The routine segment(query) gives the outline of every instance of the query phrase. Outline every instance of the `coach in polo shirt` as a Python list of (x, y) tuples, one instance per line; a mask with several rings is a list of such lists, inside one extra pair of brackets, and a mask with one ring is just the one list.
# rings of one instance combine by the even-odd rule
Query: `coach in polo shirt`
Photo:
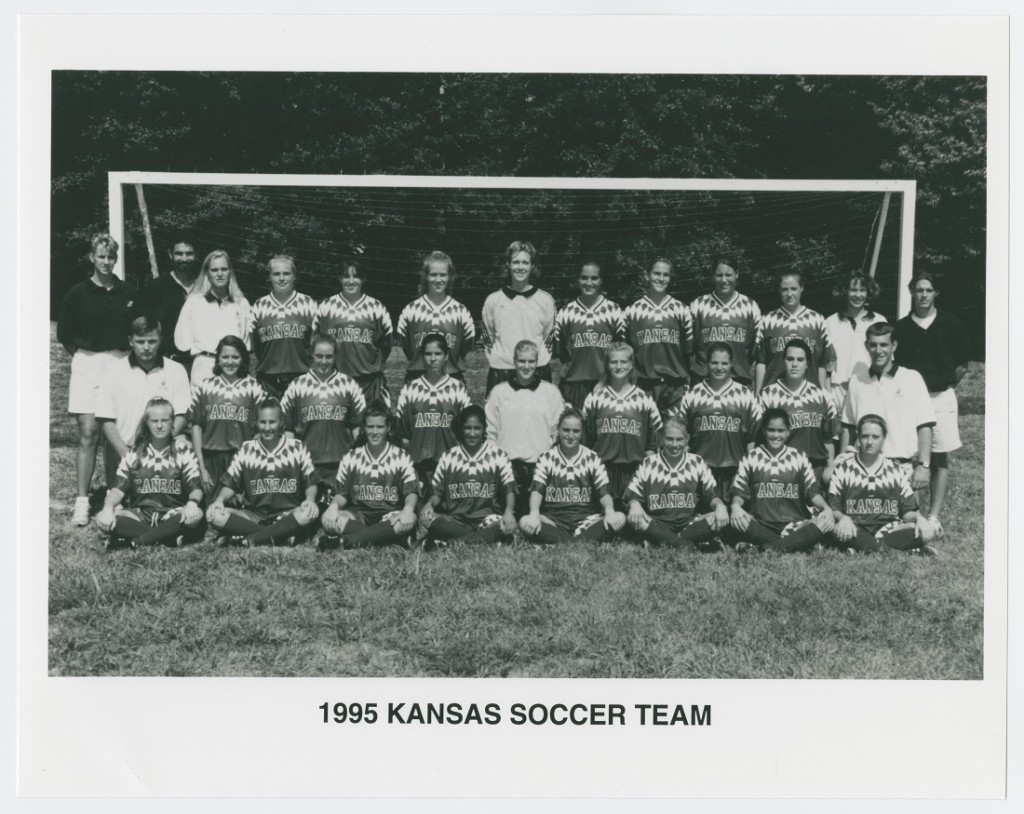
[(192, 239), (180, 235), (175, 241), (169, 254), (172, 264), (172, 270), (149, 282), (143, 290), (141, 296), (141, 313), (158, 321), (162, 328), (160, 352), (164, 357), (170, 357), (190, 370), (192, 357), (189, 350), (179, 350), (174, 343), (176, 325), (182, 308), (196, 281), (198, 270), (195, 247)]
[(904, 471), (912, 470), (911, 485), (914, 490), (922, 489), (928, 485), (932, 446), (932, 436), (935, 419), (930, 398), (923, 379), (917, 371), (898, 365), (893, 358), (897, 347), (893, 326), (884, 322), (871, 325), (866, 331), (866, 346), (871, 362), (870, 369), (855, 371), (850, 380), (842, 417), (841, 449), (846, 449), (861, 417), (870, 413), (883, 417), (889, 427), (882, 453), (888, 458), (900, 464)]
[(185, 416), (190, 404), (190, 391), (187, 373), (182, 365), (160, 354), (161, 328), (158, 322), (146, 315), (135, 319), (131, 324), (129, 335), (131, 350), (128, 356), (111, 364), (105, 372), (97, 399), (96, 418), (101, 424), (107, 444), (105, 451), (105, 468), (108, 486), (114, 485), (118, 463), (133, 443), (149, 399), (159, 396), (169, 401), (174, 411), (173, 435), (180, 435), (185, 427)]

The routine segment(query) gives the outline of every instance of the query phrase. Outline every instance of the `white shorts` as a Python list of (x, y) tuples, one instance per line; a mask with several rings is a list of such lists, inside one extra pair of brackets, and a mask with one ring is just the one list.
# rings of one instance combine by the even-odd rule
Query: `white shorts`
[(203, 381), (213, 376), (213, 370), (215, 363), (214, 357), (200, 354), (192, 357), (192, 365), (190, 383), (193, 390)]
[(938, 393), (931, 393), (932, 405), (936, 421), (933, 431), (932, 451), (938, 453), (952, 452), (962, 447), (958, 426), (958, 404), (954, 388), (949, 388)]
[(100, 383), (107, 368), (112, 362), (127, 356), (128, 351), (115, 350), (98, 352), (78, 349), (73, 356), (71, 363), (68, 410), (72, 414), (95, 414)]
[[(849, 388), (849, 381), (838, 383), (833, 382), (831, 385), (831, 395), (836, 413), (841, 419), (843, 415), (843, 410), (848, 392)], [(838, 439), (841, 432), (841, 423), (833, 437)]]

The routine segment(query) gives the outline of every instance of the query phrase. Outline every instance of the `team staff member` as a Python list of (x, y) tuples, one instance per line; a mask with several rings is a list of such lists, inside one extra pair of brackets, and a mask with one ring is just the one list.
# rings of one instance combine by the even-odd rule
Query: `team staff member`
[(735, 290), (739, 277), (736, 260), (730, 255), (719, 255), (713, 259), (711, 268), (714, 291), (695, 299), (690, 306), (694, 344), (692, 371), (696, 377), (704, 378), (709, 375), (707, 349), (712, 342), (726, 342), (733, 350), (733, 379), (748, 387), (753, 384), (755, 357), (760, 338), (761, 312), (756, 302)]
[(559, 358), (564, 364), (559, 383), (559, 388), (566, 403), (582, 411), (584, 402), (604, 374), (605, 352), (611, 343), (625, 341), (626, 327), (621, 309), (602, 294), (602, 279), (600, 267), (596, 262), (589, 261), (583, 264), (578, 279), (579, 297), (557, 312), (555, 323), (553, 343)]
[(109, 550), (122, 540), (127, 540), (132, 547), (172, 540), (181, 547), (187, 534), (191, 536), (200, 529), (203, 513), (199, 506), (203, 493), (197, 458), (186, 444), (174, 443), (171, 435), (174, 418), (173, 406), (167, 400), (158, 397), (148, 401), (134, 445), (120, 461), (115, 482), (106, 495), (104, 506), (96, 518), (97, 526), (112, 534), (105, 545)]
[(255, 375), (261, 385), (273, 398), (280, 399), (292, 381), (309, 370), (311, 350), (309, 344), (317, 311), (316, 303), (312, 298), (295, 290), (296, 271), (294, 259), (286, 255), (278, 255), (269, 260), (268, 267), (271, 293), (258, 299), (251, 312), (250, 336), (256, 358)]
[(938, 518), (948, 488), (949, 472), (949, 454), (961, 447), (958, 425), (958, 406), (955, 389), (965, 374), (970, 356), (970, 343), (962, 322), (958, 318), (944, 310), (938, 311), (936, 304), (940, 289), (940, 277), (931, 271), (918, 271), (911, 282), (912, 312), (897, 323), (894, 337), (899, 347), (897, 358), (900, 363), (920, 373), (928, 389), (936, 422), (932, 439), (929, 519), (941, 530)]
[(832, 393), (837, 412), (841, 411), (846, 398), (850, 379), (855, 372), (867, 369), (871, 363), (866, 348), (866, 331), (872, 324), (888, 322), (885, 317), (872, 310), (871, 303), (876, 300), (880, 292), (879, 284), (858, 269), (852, 272), (834, 289), (833, 294), (838, 304), (837, 311), (826, 319), (826, 327), (836, 353), (836, 363), (831, 378)]
[(464, 380), (462, 365), (467, 354), (472, 350), (475, 338), (475, 327), (468, 309), (450, 295), (455, 278), (455, 270), (451, 258), (443, 252), (435, 251), (426, 257), (421, 270), (420, 297), (402, 309), (395, 331), (396, 342), (401, 344), (408, 362), (404, 381), (409, 382), (425, 371), (426, 366), (420, 352), (421, 345), (425, 336), (431, 333), (440, 333), (444, 335), (450, 350), (444, 372), (460, 380)]
[(393, 347), (393, 333), (390, 315), (380, 301), (362, 292), (367, 275), (364, 265), (355, 259), (347, 258), (342, 261), (340, 281), (342, 291), (321, 303), (316, 312), (314, 331), (333, 337), (337, 344), (336, 366), (339, 371), (354, 379), (361, 388), (367, 405), (381, 399), (390, 407), (390, 396), (384, 373), (384, 367)]
[(172, 435), (177, 436), (185, 430), (185, 419), (191, 400), (188, 376), (183, 365), (161, 355), (161, 326), (152, 317), (142, 316), (132, 321), (129, 331), (131, 350), (127, 356), (112, 363), (105, 372), (97, 397), (96, 418), (100, 423), (107, 443), (105, 451), (105, 464), (108, 487), (115, 483), (119, 462), (133, 443), (147, 404), (151, 399), (159, 396), (169, 401), (174, 410)]
[(654, 261), (644, 276), (646, 291), (644, 296), (625, 310), (628, 342), (634, 347), (638, 385), (652, 397), (662, 414), (666, 415), (677, 408), (688, 386), (688, 361), (693, 349), (693, 337), (690, 313), (684, 304), (668, 294), (667, 290), (672, 278), (672, 265), (667, 259), (660, 258)]
[(534, 285), (540, 274), (536, 249), (529, 242), (515, 241), (506, 250), (507, 284), (487, 297), (482, 310), (483, 337), (489, 368), (486, 389), (487, 396), (498, 383), (511, 380), (515, 374), (514, 352), (520, 341), (529, 339), (538, 349), (537, 376), (547, 382), (552, 382), (550, 366), (551, 354), (550, 349), (556, 313), (555, 303), (550, 294)]
[(164, 357), (168, 357), (189, 368), (193, 356), (188, 352), (179, 350), (175, 343), (175, 332), (180, 313), (195, 284), (198, 271), (195, 244), (190, 236), (178, 235), (168, 253), (172, 266), (169, 272), (149, 281), (141, 293), (141, 314), (149, 316), (159, 322), (162, 328), (160, 352)]
[(71, 363), (68, 410), (76, 419), (79, 431), (79, 443), (76, 459), (76, 479), (77, 495), (73, 510), (73, 523), (80, 526), (88, 525), (89, 517), (88, 493), (95, 467), (96, 452), (100, 431), (95, 415), (100, 384), (106, 371), (111, 364), (127, 355), (129, 347), (129, 328), (136, 292), (112, 273), (118, 257), (119, 244), (108, 234), (98, 234), (93, 237), (89, 257), (93, 270), (91, 277), (72, 286), (64, 296), (57, 326), (57, 340), (72, 357)]

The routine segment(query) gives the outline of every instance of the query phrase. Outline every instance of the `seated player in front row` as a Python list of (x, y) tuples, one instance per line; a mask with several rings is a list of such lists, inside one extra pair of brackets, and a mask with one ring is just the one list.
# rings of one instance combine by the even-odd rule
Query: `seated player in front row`
[[(316, 501), (319, 476), (314, 469), (309, 451), (301, 441), (285, 437), (282, 432), (283, 414), (280, 404), (275, 398), (267, 398), (258, 404), (256, 410), (257, 437), (242, 444), (221, 480), (220, 490), (207, 510), (207, 519), (222, 535), (218, 543), (238, 542), (244, 545), (293, 544), (298, 536), (307, 533), (319, 514)], [(237, 494), (242, 498), (244, 508), (227, 507), (225, 503)]]
[(432, 494), (420, 513), (420, 523), (426, 534), (426, 542), (430, 547), (440, 541), (459, 543), (504, 542), (511, 539), (517, 525), (514, 510), (516, 493), (511, 463), (507, 455), (486, 438), (486, 419), (484, 410), (475, 404), (462, 409), (455, 420), (455, 433), (460, 442), (442, 455), (433, 474)]
[[(789, 434), (789, 418), (785, 410), (770, 408), (763, 415), (760, 444), (740, 461), (732, 492), (731, 528), (726, 537), (737, 544), (737, 551), (743, 551), (751, 545), (780, 552), (806, 551), (813, 548), (833, 527), (833, 514), (822, 495), (809, 460), (804, 453), (786, 445)], [(812, 518), (808, 510), (810, 504), (819, 512)]]
[[(567, 408), (558, 422), (558, 443), (539, 457), (534, 474), (529, 499), (529, 513), (520, 519), (520, 527), (530, 542), (559, 543), (578, 537), (598, 541), (606, 539), (625, 526), (625, 515), (615, 510), (604, 465), (593, 451), (582, 446), (583, 422), (580, 413), (573, 408)], [(600, 506), (603, 515), (594, 511)]]
[(406, 545), (416, 522), (416, 506), (419, 492), (418, 481), (411, 458), (402, 450), (388, 442), (391, 425), (391, 414), (383, 400), (377, 400), (368, 407), (363, 418), (363, 443), (346, 454), (341, 460), (336, 477), (337, 490), (332, 502), (323, 514), (322, 523), (325, 533), (319, 544), (321, 548), (373, 546)]
[(196, 536), (201, 532), (202, 510), (198, 507), (203, 495), (198, 463), (191, 449), (185, 443), (175, 443), (171, 436), (175, 412), (170, 402), (158, 396), (148, 402), (133, 445), (120, 461), (114, 483), (107, 493), (103, 507), (96, 517), (97, 526), (111, 535), (105, 545), (109, 549), (125, 541), (133, 547), (173, 540), (179, 547), (187, 535)]
[[(708, 542), (729, 524), (729, 514), (709, 467), (699, 455), (687, 452), (688, 436), (684, 422), (680, 418), (669, 416), (661, 429), (661, 449), (659, 453), (643, 460), (624, 495), (629, 503), (628, 524), (643, 541), (696, 551), (696, 544)], [(712, 508), (710, 514), (701, 514), (701, 508)]]

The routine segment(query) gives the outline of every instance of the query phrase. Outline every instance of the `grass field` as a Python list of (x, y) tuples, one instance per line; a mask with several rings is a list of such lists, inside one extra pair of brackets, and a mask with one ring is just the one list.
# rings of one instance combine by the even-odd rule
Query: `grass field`
[[(292, 676), (434, 676), (975, 679), (982, 678), (984, 366), (975, 363), (960, 388), (962, 449), (955, 457), (953, 485), (943, 519), (946, 532), (936, 559), (890, 553), (848, 557), (829, 552), (792, 556), (716, 554), (692, 556), (624, 544), (572, 544), (543, 550), (522, 544), (431, 553), (397, 550), (317, 552), (307, 545), (291, 549), (219, 549), (208, 539), (188, 548), (103, 552), (100, 531), (70, 525), (77, 430), (66, 412), (68, 361), (51, 332), (49, 662), (51, 675)], [(476, 401), (482, 398), (485, 367), (481, 354), (474, 354), (467, 384)], [(394, 393), (405, 363), (398, 352), (388, 371)]]

